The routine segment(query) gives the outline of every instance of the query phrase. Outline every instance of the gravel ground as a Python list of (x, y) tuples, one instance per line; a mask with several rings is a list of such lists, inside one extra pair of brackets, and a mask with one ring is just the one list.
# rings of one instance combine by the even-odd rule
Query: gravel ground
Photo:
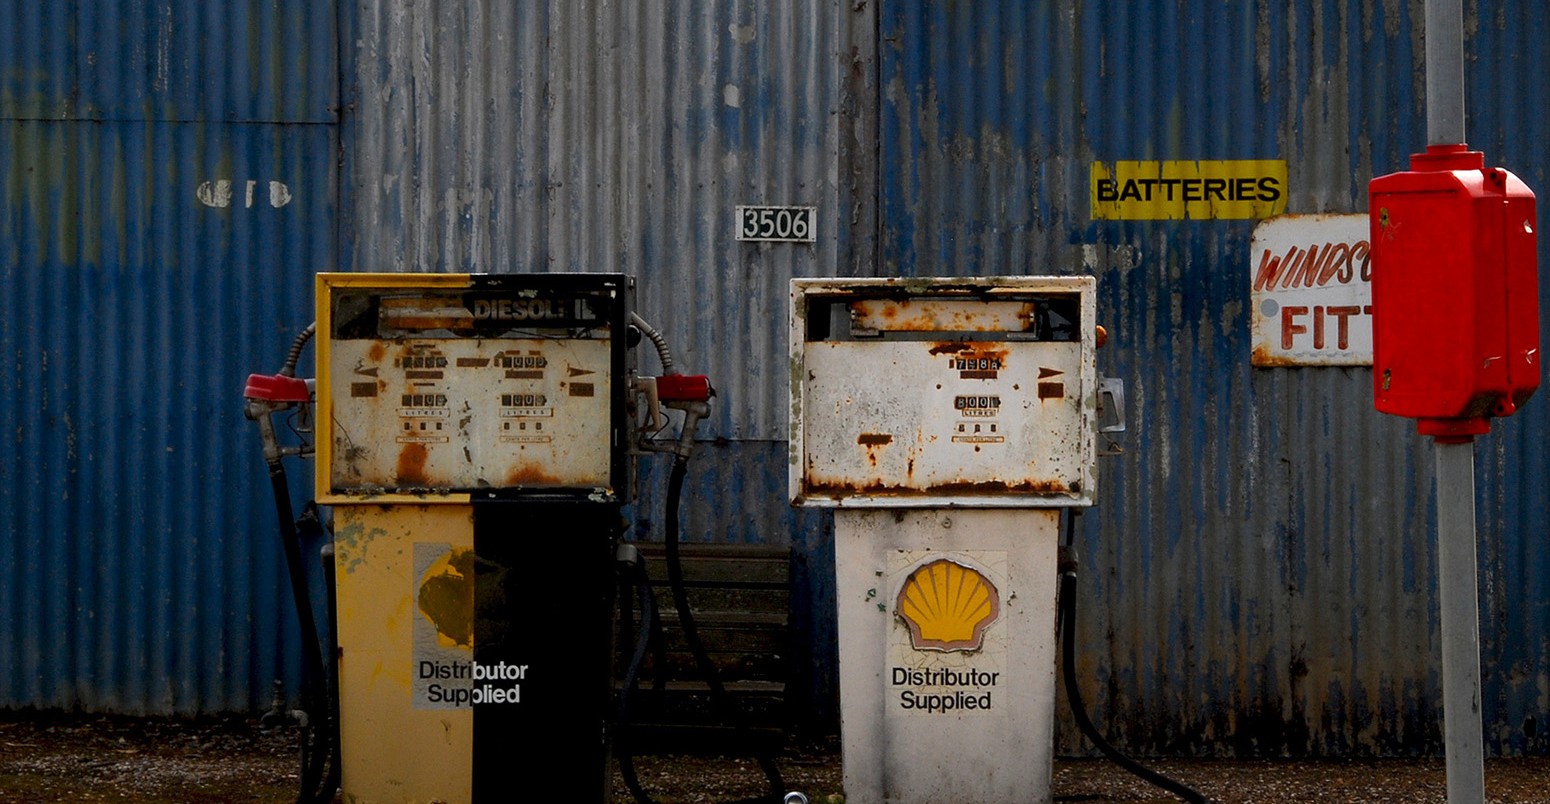
[[(287, 733), (266, 731), (245, 719), (189, 720), (0, 712), (0, 802), (290, 802), (297, 782), (294, 744)], [(1407, 804), (1445, 801), (1443, 765), (1437, 760), (1290, 761), (1188, 760), (1155, 762), (1152, 766), (1221, 802), (1400, 802)], [(639, 778), (660, 804), (679, 802), (722, 802), (764, 793), (768, 788), (756, 763), (744, 760), (643, 756), (636, 761)], [(1108, 802), (1166, 802), (1174, 799), (1101, 760), (1057, 760), (1053, 789), (1057, 801)], [(804, 791), (815, 804), (840, 804), (841, 776), (836, 741), (832, 739), (800, 741), (779, 760), (787, 789)], [(1493, 802), (1550, 802), (1550, 758), (1490, 760), (1486, 767), (1488, 799)], [(632, 801), (616, 774), (615, 803)]]

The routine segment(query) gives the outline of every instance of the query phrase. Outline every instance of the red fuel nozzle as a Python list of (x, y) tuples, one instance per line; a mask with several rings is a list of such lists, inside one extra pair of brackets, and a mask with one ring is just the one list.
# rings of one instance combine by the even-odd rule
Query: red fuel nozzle
[(707, 402), (714, 394), (707, 377), (702, 375), (667, 374), (656, 378), (658, 397), (663, 402)]
[(246, 399), (271, 402), (288, 402), (305, 403), (311, 400), (306, 380), (281, 374), (273, 375), (250, 374), (243, 394)]

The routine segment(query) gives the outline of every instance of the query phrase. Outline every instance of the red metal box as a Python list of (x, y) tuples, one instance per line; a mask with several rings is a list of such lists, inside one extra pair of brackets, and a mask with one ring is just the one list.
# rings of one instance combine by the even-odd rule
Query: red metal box
[(1463, 437), (1488, 432), (1490, 417), (1511, 415), (1538, 387), (1540, 371), (1535, 201), (1533, 191), (1504, 168), (1484, 168), (1483, 154), (1459, 146), (1429, 146), (1427, 153), (1412, 155), (1411, 170), (1377, 177), (1370, 183), (1373, 327), (1375, 405), (1380, 412), (1419, 419), (1422, 434)]

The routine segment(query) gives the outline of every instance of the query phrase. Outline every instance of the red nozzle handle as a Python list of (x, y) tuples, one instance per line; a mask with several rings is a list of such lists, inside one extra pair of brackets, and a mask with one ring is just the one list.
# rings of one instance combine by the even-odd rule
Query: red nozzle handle
[(714, 393), (706, 376), (697, 375), (668, 374), (656, 378), (658, 397), (663, 402), (677, 401), (682, 402), (707, 402)]
[(274, 402), (295, 402), (304, 403), (309, 401), (310, 395), (305, 380), (280, 374), (272, 375), (251, 374), (247, 379), (244, 395), (246, 399)]

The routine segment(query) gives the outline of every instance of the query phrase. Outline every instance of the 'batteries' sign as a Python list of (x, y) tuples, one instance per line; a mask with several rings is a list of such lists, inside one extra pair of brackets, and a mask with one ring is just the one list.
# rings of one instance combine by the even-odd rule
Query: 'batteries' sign
[(1260, 222), (1253, 232), (1249, 270), (1251, 280), (1252, 364), (1256, 366), (1290, 366), (1301, 365), (1356, 366), (1372, 365), (1369, 217), (1365, 214), (1341, 215), (1288, 215)]
[(1287, 200), (1287, 163), (1283, 160), (1172, 160), (1168, 161), (1141, 161), (1093, 162), (1090, 170), (1092, 219), (1112, 220), (1254, 219), (1271, 217), (1285, 211)]

